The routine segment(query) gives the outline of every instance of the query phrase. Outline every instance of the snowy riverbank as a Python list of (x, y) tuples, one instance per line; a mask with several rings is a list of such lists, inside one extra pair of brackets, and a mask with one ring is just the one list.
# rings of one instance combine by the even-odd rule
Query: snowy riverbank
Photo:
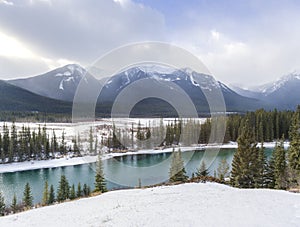
[(0, 226), (35, 226), (39, 227), (46, 226), (120, 226), (124, 227), (129, 226), (229, 226), (270, 226), (274, 227), (279, 226), (298, 226), (300, 222), (300, 195), (284, 191), (263, 189), (238, 189), (227, 186), (214, 183), (191, 183), (173, 186), (167, 186), (152, 188), (114, 191), (98, 196), (36, 209), (21, 213), (0, 218)]
[[(4, 164), (0, 164), (0, 173), (13, 172), (23, 171), (30, 170), (46, 168), (53, 168), (57, 167), (68, 166), (79, 165), (89, 163), (96, 162), (98, 156), (86, 156), (82, 157), (68, 158), (63, 157), (63, 158), (49, 160), (33, 161), (29, 161), (16, 163)], [(142, 154), (150, 154), (167, 153), (172, 152), (173, 148), (165, 148), (167, 149), (149, 150), (144, 150), (134, 151), (123, 153), (109, 153), (104, 155), (102, 159), (107, 159), (119, 156), (129, 155)], [(220, 145), (208, 145), (189, 147), (182, 147), (180, 148), (182, 152), (186, 151), (195, 150), (203, 150), (207, 148), (233, 148), (231, 149), (237, 148), (237, 143), (231, 141), (231, 143)], [(264, 143), (264, 147), (271, 148), (275, 146), (274, 142), (269, 143)], [(285, 147), (288, 147), (288, 143), (285, 143)], [(260, 146), (260, 144), (257, 145)]]

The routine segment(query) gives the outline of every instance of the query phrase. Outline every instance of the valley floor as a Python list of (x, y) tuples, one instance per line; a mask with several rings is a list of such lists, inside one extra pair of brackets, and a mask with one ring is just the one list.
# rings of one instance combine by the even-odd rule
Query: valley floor
[(300, 220), (300, 195), (284, 191), (263, 189), (238, 189), (227, 186), (214, 183), (190, 183), (173, 186), (166, 186), (153, 188), (112, 191), (99, 196), (64, 203), (36, 209), (21, 213), (0, 218), (0, 226), (67, 226), (171, 226), (268, 226), (299, 226)]

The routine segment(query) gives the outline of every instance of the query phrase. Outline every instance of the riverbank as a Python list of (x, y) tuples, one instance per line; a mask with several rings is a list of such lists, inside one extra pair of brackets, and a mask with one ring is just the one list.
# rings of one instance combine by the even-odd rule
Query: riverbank
[(165, 186), (143, 189), (135, 189), (115, 191), (108, 192), (98, 196), (87, 198), (36, 209), (0, 218), (0, 226), (63, 226), (67, 225), (74, 226), (120, 226), (124, 227), (129, 226), (273, 226), (297, 226), (300, 221), (300, 195), (279, 190), (261, 189), (239, 189), (215, 183), (188, 183), (174, 186)]
[[(71, 158), (67, 157), (63, 157), (58, 159), (45, 160), (35, 161), (30, 161), (20, 162), (5, 164), (0, 164), (0, 173), (15, 172), (31, 170), (47, 168), (54, 168), (58, 167), (79, 165), (84, 164), (96, 162), (98, 156), (86, 156), (82, 157), (75, 157)], [(147, 150), (131, 151), (120, 153), (108, 153), (103, 155), (103, 159), (109, 159), (115, 157), (123, 156), (127, 155), (148, 154), (153, 154), (168, 153), (172, 152), (173, 148), (165, 148), (167, 149), (162, 149), (152, 150), (154, 149)], [(219, 145), (215, 144), (196, 146), (184, 147), (180, 147), (182, 152), (194, 150), (204, 150), (209, 148), (236, 149), (238, 144), (235, 142), (231, 142), (231, 143)], [(264, 147), (271, 148), (275, 147), (276, 142), (272, 142), (268, 143), (264, 143)], [(287, 149), (288, 145), (287, 142), (284, 144)], [(257, 145), (260, 146), (260, 144)]]

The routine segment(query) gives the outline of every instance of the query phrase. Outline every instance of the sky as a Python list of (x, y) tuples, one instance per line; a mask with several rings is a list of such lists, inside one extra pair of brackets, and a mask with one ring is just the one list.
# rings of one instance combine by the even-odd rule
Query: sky
[(97, 59), (109, 51), (123, 45), (130, 43), (148, 41), (160, 41), (173, 44), (186, 49), (196, 56), (204, 63), (215, 78), (229, 85), (238, 85), (246, 88), (259, 85), (273, 81), (293, 71), (300, 71), (300, 2), (296, 0), (277, 1), (263, 0), (236, 1), (232, 0), (192, 0), (188, 1), (176, 0), (76, 0), (0, 0), (0, 79), (6, 79), (33, 76), (70, 63), (75, 63), (85, 66), (91, 65)]

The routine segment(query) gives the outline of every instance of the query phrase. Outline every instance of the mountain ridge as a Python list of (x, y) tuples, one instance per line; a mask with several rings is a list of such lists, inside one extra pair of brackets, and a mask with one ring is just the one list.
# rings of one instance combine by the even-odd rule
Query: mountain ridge
[[(203, 92), (208, 92), (215, 88), (219, 88), (223, 95), (226, 106), (227, 112), (241, 112), (252, 111), (261, 108), (270, 109), (274, 108), (283, 109), (294, 109), (299, 104), (298, 101), (300, 94), (300, 79), (300, 75), (295, 73), (287, 75), (283, 78), (259, 88), (261, 90), (245, 90), (238, 87), (228, 86), (220, 81), (216, 81), (211, 75), (202, 74), (194, 71), (188, 68), (184, 68), (179, 70), (164, 70), (158, 67), (143, 67), (137, 66), (125, 70), (107, 79), (100, 96), (98, 103), (105, 103), (105, 112), (109, 112), (113, 102), (123, 89), (140, 79), (145, 78), (152, 79), (158, 81), (165, 81), (172, 82), (184, 90), (194, 102), (198, 112), (209, 112), (209, 107)], [(5, 81), (8, 83), (29, 91), (38, 95), (62, 101), (72, 102), (78, 85), (83, 78), (86, 84), (91, 84), (102, 83), (90, 75), (86, 69), (76, 64), (69, 64), (37, 76)], [(147, 106), (153, 104), (153, 101), (148, 102)], [(165, 112), (169, 108), (162, 108)], [(288, 94), (293, 91), (293, 95)], [(289, 85), (288, 89), (284, 88)]]

